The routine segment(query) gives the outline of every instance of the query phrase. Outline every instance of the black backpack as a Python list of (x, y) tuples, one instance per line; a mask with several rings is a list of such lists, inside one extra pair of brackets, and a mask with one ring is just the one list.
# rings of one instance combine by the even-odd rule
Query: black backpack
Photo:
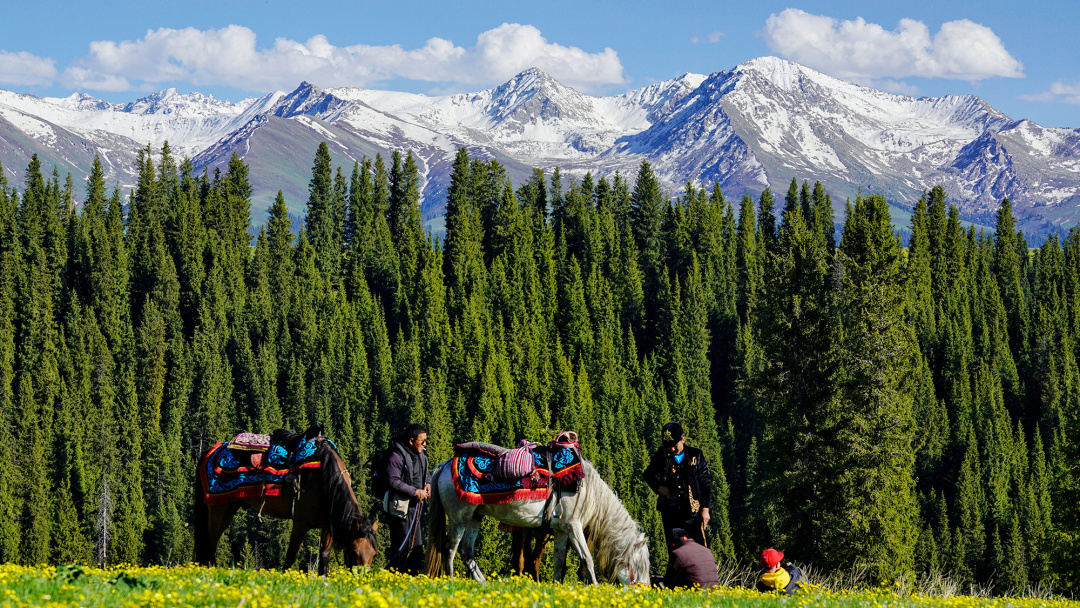
[(390, 489), (387, 468), (393, 448), (388, 447), (375, 452), (368, 459), (367, 464), (371, 481), (372, 496), (380, 506), (385, 493)]

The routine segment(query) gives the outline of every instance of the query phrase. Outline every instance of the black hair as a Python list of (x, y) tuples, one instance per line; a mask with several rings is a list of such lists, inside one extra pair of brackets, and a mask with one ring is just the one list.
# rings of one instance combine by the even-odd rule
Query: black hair
[(689, 534), (685, 529), (681, 528), (673, 528), (671, 531), (671, 544), (676, 548), (681, 547), (685, 543), (684, 538), (685, 537), (689, 538)]
[(400, 436), (401, 440), (406, 442), (409, 440), (415, 439), (422, 434), (428, 434), (428, 429), (422, 424), (413, 423), (413, 424), (408, 425)]

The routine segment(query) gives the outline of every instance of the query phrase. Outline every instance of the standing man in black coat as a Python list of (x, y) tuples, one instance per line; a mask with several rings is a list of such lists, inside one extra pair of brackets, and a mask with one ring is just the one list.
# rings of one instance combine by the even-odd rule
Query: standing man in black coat
[(387, 515), (391, 539), (390, 550), (388, 554), (389, 566), (410, 574), (418, 574), (422, 571), (424, 562), (423, 541), (420, 529), (421, 523), (417, 512), (421, 502), (430, 496), (430, 479), (426, 449), (428, 432), (424, 426), (412, 423), (392, 443), (393, 448), (387, 462), (387, 480), (389, 489), (384, 500), (384, 510)]
[(703, 546), (707, 546), (704, 531), (710, 519), (711, 491), (711, 476), (703, 452), (699, 449), (687, 445), (682, 426), (677, 422), (669, 422), (662, 427), (662, 446), (653, 456), (643, 475), (646, 482), (658, 496), (657, 507), (661, 514), (665, 535), (666, 545), (671, 548), (673, 540), (672, 531), (677, 528), (685, 530), (687, 536)]

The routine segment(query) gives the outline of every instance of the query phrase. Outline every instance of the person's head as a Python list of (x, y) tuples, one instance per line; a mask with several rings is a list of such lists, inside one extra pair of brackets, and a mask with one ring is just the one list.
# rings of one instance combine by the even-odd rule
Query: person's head
[(420, 453), (426, 450), (428, 431), (423, 425), (414, 423), (409, 425), (402, 434), (402, 439), (406, 445), (416, 453)]
[(673, 421), (663, 425), (661, 436), (663, 448), (673, 454), (677, 454), (683, 451), (685, 443), (685, 438), (683, 428), (680, 423)]
[(671, 543), (673, 548), (678, 548), (690, 540), (689, 536), (685, 529), (681, 528), (673, 528), (671, 532)]
[(760, 554), (759, 562), (762, 567), (770, 571), (778, 567), (784, 556), (783, 553), (773, 548), (767, 548)]

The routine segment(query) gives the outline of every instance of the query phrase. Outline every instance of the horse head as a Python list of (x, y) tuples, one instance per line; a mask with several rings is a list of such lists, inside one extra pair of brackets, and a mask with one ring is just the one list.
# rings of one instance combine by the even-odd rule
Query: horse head
[(343, 549), (345, 567), (351, 568), (357, 566), (371, 566), (378, 549), (375, 532), (378, 526), (378, 520), (369, 520), (363, 513), (352, 489), (352, 481), (351, 476), (335, 450), (326, 450), (328, 464), (332, 462), (334, 466), (326, 466), (323, 470), (339, 472), (337, 491), (330, 490), (331, 495), (335, 493), (347, 504), (351, 503), (354, 513), (348, 514), (349, 508), (345, 507), (344, 521), (348, 522), (344, 541), (338, 545)]
[(350, 528), (349, 540), (344, 544), (343, 554), (345, 566), (349, 568), (357, 566), (370, 566), (373, 562), (378, 549), (375, 532), (378, 527), (378, 521), (374, 521), (368, 526), (366, 518), (355, 521)]
[(650, 585), (650, 566), (647, 537), (644, 533), (639, 533), (638, 537), (631, 545), (626, 555), (626, 561), (619, 566), (616, 574), (619, 582), (624, 585), (639, 584)]

